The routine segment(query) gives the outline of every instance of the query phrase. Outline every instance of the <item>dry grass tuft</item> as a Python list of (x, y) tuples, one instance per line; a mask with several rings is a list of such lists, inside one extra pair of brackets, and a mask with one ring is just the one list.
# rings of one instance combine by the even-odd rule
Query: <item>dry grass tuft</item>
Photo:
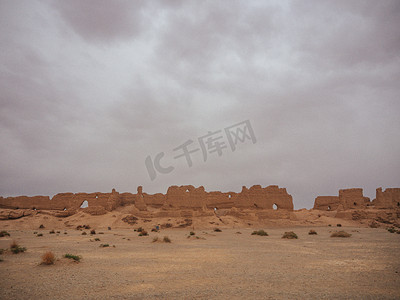
[(291, 239), (298, 239), (298, 238), (297, 234), (292, 231), (288, 232), (285, 232), (282, 237), (282, 238)]
[(337, 232), (333, 232), (331, 235), (331, 237), (340, 237), (344, 238), (351, 237), (352, 235), (344, 231), (339, 231)]
[(267, 236), (268, 236), (268, 233), (261, 229), (262, 230), (254, 231), (253, 231), (251, 235)]
[(55, 263), (55, 256), (51, 251), (47, 251), (49, 252), (44, 253), (41, 258), (42, 258), (42, 260), (41, 264), (47, 265), (51, 265)]

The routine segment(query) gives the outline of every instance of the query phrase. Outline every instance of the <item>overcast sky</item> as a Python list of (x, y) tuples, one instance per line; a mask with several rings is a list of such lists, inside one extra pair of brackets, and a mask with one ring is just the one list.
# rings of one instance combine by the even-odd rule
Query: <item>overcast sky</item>
[[(0, 0), (0, 195), (53, 195), (60, 192), (110, 192), (113, 187), (120, 192), (136, 192), (137, 185), (142, 185), (147, 193), (165, 192), (170, 185), (203, 185), (207, 190), (240, 191), (242, 186), (275, 184), (286, 188), (293, 197), (296, 208), (311, 208), (317, 195), (336, 195), (341, 188), (362, 187), (365, 195), (374, 199), (376, 187), (400, 187), (400, 1), (178, 1), (70, 1)], [(249, 125), (235, 134), (247, 133), (236, 143), (234, 152), (224, 129), (247, 120), (251, 126), (255, 139), (250, 139)], [(193, 164), (189, 167), (182, 150), (173, 150), (192, 140), (187, 147)], [(170, 169), (161, 173), (154, 167), (156, 155), (163, 153), (159, 166)], [(205, 152), (201, 147), (201, 138), (211, 132), (211, 143), (205, 143)], [(145, 163), (146, 157), (153, 165), (153, 179)]]

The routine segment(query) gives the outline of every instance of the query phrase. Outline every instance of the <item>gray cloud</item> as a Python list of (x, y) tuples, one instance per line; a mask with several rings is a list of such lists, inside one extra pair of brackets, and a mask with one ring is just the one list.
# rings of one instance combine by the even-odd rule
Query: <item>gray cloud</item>
[[(68, 191), (108, 191), (114, 187), (120, 191), (135, 191), (137, 185), (143, 185), (146, 192), (163, 192), (172, 184), (204, 185), (207, 190), (240, 190), (241, 186), (278, 184), (287, 188), (294, 198), (296, 208), (311, 207), (316, 196), (334, 194), (342, 187), (364, 187), (367, 196), (374, 197), (375, 187), (399, 186), (400, 111), (398, 78), (400, 74), (400, 9), (398, 1), (310, 1), (304, 2), (276, 1), (0, 1), (0, 139), (0, 195), (51, 194)], [(193, 167), (189, 168), (184, 160), (175, 159), (173, 149), (190, 139), (194, 140), (210, 131), (219, 130), (247, 119), (251, 120), (257, 139), (256, 145), (246, 140), (233, 152), (227, 147), (221, 157), (210, 154), (205, 163), (200, 152), (193, 154)], [(155, 181), (150, 181), (144, 162), (148, 155), (152, 156), (165, 151), (164, 164), (176, 167), (170, 174), (159, 174)]]

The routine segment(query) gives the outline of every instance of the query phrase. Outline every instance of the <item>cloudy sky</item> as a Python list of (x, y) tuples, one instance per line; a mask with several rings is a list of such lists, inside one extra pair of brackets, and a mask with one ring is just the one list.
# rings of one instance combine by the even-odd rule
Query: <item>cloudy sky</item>
[[(59, 192), (109, 192), (113, 187), (122, 192), (136, 192), (137, 185), (142, 185), (147, 193), (166, 192), (168, 186), (188, 184), (205, 186), (206, 190), (240, 191), (242, 186), (275, 184), (286, 188), (293, 197), (296, 208), (311, 207), (317, 195), (337, 195), (339, 188), (362, 187), (366, 196), (374, 198), (376, 187), (400, 187), (400, 1), (244, 1), (108, 1), (104, 0), (62, 1), (0, 0), (0, 195), (53, 195)], [(239, 125), (232, 129), (236, 150), (232, 150), (225, 129), (244, 121), (251, 126), (255, 139), (251, 139), (249, 126)], [(182, 148), (185, 143), (193, 164), (189, 167)]]

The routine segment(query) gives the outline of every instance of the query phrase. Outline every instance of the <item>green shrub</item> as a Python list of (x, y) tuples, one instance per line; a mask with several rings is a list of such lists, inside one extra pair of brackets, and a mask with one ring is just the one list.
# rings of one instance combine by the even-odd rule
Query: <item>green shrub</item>
[(100, 241), (100, 238), (95, 238), (94, 241)]
[(254, 231), (253, 231), (251, 235), (267, 236), (268, 236), (268, 233), (261, 229), (262, 230)]
[(192, 236), (195, 235), (195, 232), (191, 231), (189, 234)]
[(288, 232), (285, 232), (282, 237), (282, 238), (291, 239), (298, 239), (298, 238), (297, 234), (292, 231)]
[(331, 234), (331, 237), (340, 237), (344, 238), (351, 237), (352, 235), (344, 231), (337, 231), (339, 232), (335, 232)]
[(24, 247), (22, 247), (15, 242), (17, 241), (13, 241), (11, 245), (10, 244), (10, 249), (13, 254), (16, 254), (25, 252), (27, 249)]
[(10, 234), (6, 231), (2, 230), (4, 231), (0, 231), (0, 237), (10, 236)]
[(138, 237), (139, 236), (148, 236), (148, 235), (147, 231), (143, 230), (139, 233)]
[(42, 237), (43, 235), (44, 234), (41, 233), (37, 234), (37, 237)]
[(389, 230), (387, 231), (391, 233), (395, 233), (398, 231), (393, 227), (386, 229)]
[(77, 255), (69, 254), (65, 254), (64, 257), (69, 259), (73, 259), (75, 261), (79, 262), (82, 257)]

